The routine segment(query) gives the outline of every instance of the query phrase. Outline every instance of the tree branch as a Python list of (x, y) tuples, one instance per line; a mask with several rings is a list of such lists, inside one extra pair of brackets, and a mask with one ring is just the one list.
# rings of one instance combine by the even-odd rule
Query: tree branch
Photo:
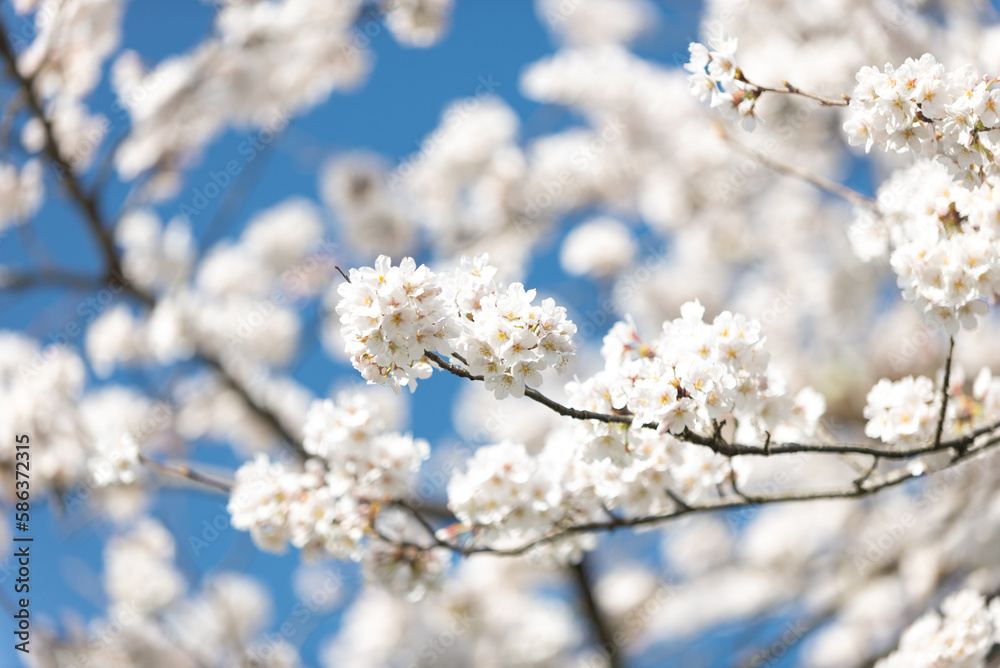
[(762, 151), (757, 151), (732, 138), (723, 126), (719, 128), (723, 138), (736, 150), (759, 162), (771, 170), (800, 180), (810, 184), (822, 191), (845, 200), (856, 206), (871, 209), (875, 208), (876, 203), (874, 199), (835, 181), (797, 166), (785, 163), (768, 156)]
[(606, 656), (609, 668), (622, 668), (623, 664), (621, 648), (615, 641), (613, 633), (594, 596), (591, 584), (590, 563), (585, 555), (579, 563), (570, 565), (568, 570), (578, 594), (584, 610), (590, 622), (602, 656)]
[(82, 290), (97, 289), (105, 286), (106, 282), (98, 277), (71, 273), (53, 269), (44, 269), (31, 273), (24, 273), (0, 269), (0, 290), (10, 291), (50, 287), (55, 286), (68, 288), (74, 290)]
[[(43, 104), (33, 88), (31, 79), (22, 75), (17, 68), (16, 56), (7, 37), (8, 33), (0, 16), (0, 57), (6, 64), (28, 107), (43, 125), (46, 140), (44, 153), (60, 175), (62, 184), (83, 214), (84, 220), (100, 247), (104, 260), (107, 279), (120, 281), (126, 292), (136, 298), (149, 309), (156, 305), (156, 297), (133, 284), (123, 273), (112, 235), (102, 218), (96, 194), (87, 191), (70, 165), (60, 152), (51, 121), (45, 116)], [(252, 398), (248, 392), (224, 367), (221, 361), (204, 349), (198, 349), (198, 358), (214, 369), (226, 384), (236, 392), (255, 415), (259, 417), (285, 441), (296, 456), (303, 459), (308, 456), (298, 439), (294, 437), (273, 412)]]
[[(719, 436), (708, 437), (688, 430), (673, 436), (679, 440), (708, 447), (722, 456), (771, 456), (785, 454), (810, 453), (848, 455), (866, 455), (891, 460), (901, 460), (950, 449), (959, 451), (970, 446), (978, 438), (1000, 428), (1000, 419), (998, 421), (973, 430), (963, 436), (908, 449), (892, 450), (856, 444), (803, 444), (795, 442), (770, 444), (766, 447), (727, 442)], [(548, 407), (560, 415), (577, 419), (632, 425), (633, 417), (632, 413), (607, 414), (567, 407), (531, 388), (526, 388), (525, 396)], [(459, 377), (474, 381), (485, 381), (483, 376), (473, 374), (463, 367), (451, 364), (436, 353), (425, 350), (425, 356), (441, 368)], [(659, 424), (652, 422), (640, 426), (657, 430)]]
[[(606, 422), (612, 422), (626, 424), (632, 424), (632, 415), (610, 415), (572, 408), (562, 405), (531, 388), (525, 388), (525, 396), (551, 409), (560, 415), (585, 420), (591, 419)], [(439, 355), (430, 351), (425, 351), (425, 356), (441, 368), (457, 376), (476, 381), (485, 381), (483, 376), (473, 374), (463, 367), (450, 364)]]
[(768, 87), (755, 84), (751, 84), (763, 92), (769, 92), (783, 94), (797, 95), (817, 101), (823, 106), (841, 106), (845, 107), (849, 105), (850, 99), (846, 94), (842, 94), (840, 98), (829, 98), (805, 91), (783, 80), (782, 84), (785, 88)]
[(112, 237), (102, 223), (99, 204), (96, 194), (86, 192), (70, 164), (59, 151), (52, 124), (44, 111), (43, 103), (34, 90), (32, 80), (21, 73), (17, 66), (17, 58), (10, 43), (6, 26), (0, 16), (0, 56), (6, 65), (8, 72), (20, 89), (24, 101), (34, 115), (42, 123), (45, 139), (44, 152), (56, 169), (62, 183), (72, 199), (77, 202), (84, 214), (84, 218), (98, 244), (103, 255), (109, 278), (122, 275), (121, 268), (116, 254)]
[[(624, 527), (634, 527), (659, 524), (688, 514), (706, 513), (752, 506), (805, 501), (863, 498), (927, 474), (921, 470), (910, 470), (903, 467), (874, 478), (871, 484), (818, 492), (795, 492), (765, 496), (750, 496), (724, 499), (699, 505), (685, 505), (668, 513), (630, 518), (622, 518), (606, 521), (596, 521), (561, 527), (549, 533), (512, 548), (494, 548), (486, 546), (465, 547), (443, 541), (443, 546), (463, 555), (486, 553), (508, 556), (522, 555), (537, 547), (563, 539), (576, 534), (609, 531)], [(951, 461), (936, 472), (948, 469), (963, 460), (995, 448), (1000, 441), (1000, 435), (977, 447), (968, 449), (964, 453), (956, 455)]]
[(139, 461), (151, 470), (160, 474), (183, 479), (213, 490), (229, 494), (233, 486), (233, 482), (213, 477), (193, 469), (186, 464), (171, 465), (158, 462), (140, 453)]
[(934, 441), (935, 446), (940, 446), (949, 398), (949, 388), (955, 339), (951, 336), (949, 339), (949, 349), (944, 370), (944, 374), (941, 392), (941, 405), (940, 412), (936, 427)]

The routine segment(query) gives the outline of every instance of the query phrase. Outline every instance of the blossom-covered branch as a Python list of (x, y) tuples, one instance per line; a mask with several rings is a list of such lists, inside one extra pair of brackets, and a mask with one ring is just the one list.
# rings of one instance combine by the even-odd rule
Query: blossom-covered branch
[[(963, 435), (941, 441), (939, 429), (933, 441), (920, 446), (898, 449), (889, 449), (850, 443), (815, 444), (792, 442), (771, 443), (769, 439), (765, 444), (753, 445), (727, 441), (715, 435), (706, 436), (687, 429), (675, 436), (678, 440), (705, 446), (724, 456), (751, 456), (762, 457), (803, 453), (850, 455), (867, 455), (879, 459), (897, 460), (913, 458), (946, 450), (964, 451), (979, 438), (1000, 429), (1000, 420), (976, 428)], [(614, 413), (604, 413), (579, 409), (563, 405), (532, 388), (526, 388), (525, 396), (551, 409), (560, 415), (580, 420), (593, 420), (609, 424), (620, 424), (633, 425), (635, 418), (631, 412), (624, 410)], [(482, 382), (483, 377), (472, 374), (463, 367), (448, 362), (435, 353), (425, 350), (425, 356), (441, 368), (459, 377)], [(942, 400), (938, 424), (942, 430), (948, 402)], [(653, 421), (644, 423), (640, 427), (659, 430), (659, 424)], [(951, 360), (950, 354), (945, 368), (950, 370)]]
[(796, 95), (817, 101), (824, 106), (848, 106), (850, 98), (845, 95), (840, 99), (833, 99), (807, 92), (784, 81), (781, 88), (759, 85), (748, 80), (736, 61), (737, 39), (724, 35), (708, 42), (711, 49), (700, 43), (690, 43), (690, 60), (684, 67), (690, 74), (688, 79), (691, 91), (702, 101), (711, 100), (711, 107), (721, 109), (728, 119), (740, 123), (747, 130), (752, 130), (757, 122), (756, 105), (763, 93)]

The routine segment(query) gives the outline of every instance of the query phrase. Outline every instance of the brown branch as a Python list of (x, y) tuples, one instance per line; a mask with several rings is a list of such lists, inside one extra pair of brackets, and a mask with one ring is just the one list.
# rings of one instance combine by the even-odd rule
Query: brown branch
[(586, 555), (577, 564), (569, 565), (568, 570), (579, 597), (584, 611), (591, 624), (601, 655), (607, 657), (607, 665), (613, 668), (621, 668), (624, 664), (622, 658), (622, 649), (615, 641), (613, 632), (598, 604), (594, 596), (591, 582), (590, 563)]
[(258, 417), (282, 439), (286, 442), (294, 454), (301, 459), (306, 459), (310, 456), (305, 451), (301, 441), (292, 434), (275, 413), (252, 397), (247, 389), (234, 378), (224, 367), (221, 361), (203, 350), (198, 350), (197, 357), (214, 370), (226, 386), (233, 390), (248, 407)]
[(211, 489), (215, 491), (220, 491), (226, 494), (230, 493), (234, 483), (230, 481), (219, 479), (197, 471), (186, 464), (171, 465), (158, 462), (140, 453), (138, 460), (151, 470), (163, 475), (180, 478)]
[(934, 441), (935, 446), (940, 446), (949, 398), (949, 389), (953, 355), (955, 341), (953, 337), (949, 337), (949, 350), (945, 365), (943, 381), (941, 392), (942, 396), (940, 412), (936, 427)]
[[(46, 140), (44, 152), (59, 174), (64, 187), (83, 214), (84, 219), (93, 236), (98, 242), (104, 258), (108, 281), (119, 281), (126, 292), (151, 309), (156, 303), (155, 296), (136, 286), (123, 273), (112, 235), (102, 218), (96, 194), (89, 192), (84, 188), (77, 175), (59, 150), (51, 121), (45, 116), (43, 104), (33, 88), (31, 79), (22, 75), (17, 69), (16, 57), (8, 39), (4, 24), (0, 17), (0, 55), (19, 88), (28, 107), (43, 125)], [(271, 410), (257, 402), (241, 384), (226, 371), (220, 360), (205, 350), (198, 350), (198, 358), (214, 369), (226, 384), (236, 392), (255, 415), (259, 417), (283, 439), (297, 456), (303, 459), (307, 456), (300, 441), (292, 435)]]
[(0, 289), (9, 291), (57, 286), (69, 288), (73, 290), (87, 290), (101, 288), (108, 284), (99, 277), (71, 273), (53, 269), (42, 269), (33, 273), (22, 273), (0, 269)]
[(805, 91), (793, 85), (786, 81), (782, 81), (783, 88), (771, 87), (761, 85), (750, 82), (744, 78), (740, 79), (760, 92), (767, 92), (781, 94), (796, 95), (817, 101), (823, 106), (840, 106), (845, 107), (849, 105), (850, 100), (849, 96), (842, 94), (840, 98), (829, 98)]
[[(724, 456), (769, 456), (785, 454), (811, 453), (849, 455), (863, 455), (892, 460), (901, 460), (950, 449), (961, 451), (973, 444), (976, 439), (1000, 428), (999, 420), (974, 430), (963, 436), (909, 449), (891, 450), (857, 444), (805, 444), (794, 442), (775, 444), (769, 443), (767, 448), (759, 446), (728, 442), (720, 437), (709, 437), (687, 430), (675, 436), (678, 440), (707, 447)], [(577, 419), (632, 425), (633, 417), (632, 413), (607, 414), (567, 407), (531, 388), (526, 388), (525, 396), (548, 407), (560, 415)], [(456, 376), (475, 381), (485, 381), (483, 376), (473, 374), (463, 367), (449, 363), (436, 353), (425, 350), (425, 356), (441, 368)], [(644, 428), (658, 429), (658, 424), (654, 422), (640, 425)]]
[(55, 167), (63, 185), (72, 199), (77, 202), (84, 214), (84, 218), (99, 246), (105, 261), (109, 278), (122, 274), (112, 236), (102, 223), (99, 203), (95, 194), (86, 192), (70, 164), (59, 150), (51, 120), (46, 116), (42, 101), (35, 91), (32, 80), (21, 73), (17, 66), (17, 59), (8, 37), (8, 30), (0, 16), (0, 56), (5, 64), (9, 75), (19, 87), (24, 101), (33, 114), (42, 124), (45, 138), (44, 153)]
[(871, 209), (875, 208), (876, 203), (874, 199), (835, 181), (797, 166), (785, 163), (768, 156), (762, 151), (755, 150), (734, 139), (720, 125), (720, 131), (724, 139), (737, 150), (767, 167), (775, 172), (796, 178), (812, 185), (822, 191), (845, 200), (856, 206)]
[(862, 490), (867, 481), (877, 468), (881, 458), (877, 456), (873, 458), (871, 465), (852, 483), (858, 488)]
[[(505, 556), (519, 556), (543, 545), (561, 540), (576, 534), (612, 531), (619, 528), (655, 525), (689, 514), (708, 513), (750, 506), (821, 500), (855, 499), (871, 496), (878, 492), (901, 484), (927, 474), (898, 468), (879, 477), (871, 484), (861, 487), (856, 486), (819, 492), (795, 492), (765, 496), (747, 496), (743, 498), (730, 498), (695, 506), (686, 505), (667, 513), (605, 521), (595, 521), (561, 527), (549, 533), (512, 548), (494, 548), (486, 546), (465, 547), (442, 541), (442, 546), (464, 555), (487, 553)], [(993, 449), (1000, 441), (1000, 437), (994, 437), (984, 444), (957, 455), (938, 471), (945, 470), (970, 457)]]
[[(565, 406), (543, 395), (533, 388), (525, 388), (525, 396), (549, 408), (563, 416), (586, 420), (592, 419), (604, 422), (628, 424), (632, 424), (632, 415), (612, 415), (577, 409)], [(475, 381), (485, 381), (483, 376), (473, 374), (463, 367), (451, 364), (435, 353), (430, 351), (425, 351), (425, 356), (441, 368), (454, 375)]]

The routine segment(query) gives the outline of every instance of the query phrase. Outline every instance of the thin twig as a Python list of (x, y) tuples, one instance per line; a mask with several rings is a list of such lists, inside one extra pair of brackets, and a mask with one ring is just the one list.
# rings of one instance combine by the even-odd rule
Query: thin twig
[(161, 474), (184, 479), (214, 490), (229, 494), (233, 486), (233, 482), (213, 477), (195, 470), (186, 464), (169, 465), (154, 460), (145, 455), (139, 454), (139, 461), (150, 469)]
[(955, 338), (950, 336), (949, 341), (949, 350), (945, 365), (942, 389), (941, 388), (942, 395), (940, 412), (936, 427), (934, 441), (935, 446), (940, 446), (949, 398), (950, 393), (949, 389)]
[(71, 273), (53, 269), (44, 269), (31, 273), (22, 273), (0, 269), (0, 290), (7, 290), (11, 291), (25, 289), (42, 288), (54, 286), (65, 287), (74, 290), (86, 290), (104, 288), (108, 284), (99, 277)]
[(871, 209), (876, 208), (876, 200), (844, 185), (800, 167), (782, 162), (767, 155), (762, 151), (755, 150), (732, 138), (724, 128), (721, 131), (724, 139), (736, 149), (772, 170), (804, 181), (831, 195), (841, 198), (856, 206)]
[(281, 422), (277, 415), (250, 395), (249, 390), (236, 380), (225, 368), (220, 360), (203, 350), (198, 350), (198, 358), (217, 372), (223, 383), (237, 394), (240, 398), (251, 410), (257, 416), (282, 439), (286, 442), (295, 455), (302, 459), (309, 458), (300, 440)]
[(873, 457), (871, 465), (866, 469), (862, 475), (855, 479), (853, 484), (859, 489), (863, 489), (864, 485), (877, 468), (880, 458), (877, 456)]
[(840, 98), (830, 98), (805, 91), (783, 80), (782, 84), (784, 88), (762, 86), (757, 84), (749, 84), (764, 92), (769, 92), (781, 94), (799, 95), (816, 101), (825, 106), (848, 106), (850, 101), (849, 96), (842, 94)]
[[(609, 422), (628, 424), (632, 424), (632, 415), (612, 415), (577, 409), (565, 406), (545, 396), (532, 388), (525, 388), (525, 396), (544, 405), (563, 416), (586, 420), (591, 419)], [(483, 381), (486, 379), (481, 375), (474, 375), (465, 368), (450, 364), (439, 355), (430, 351), (425, 351), (425, 356), (441, 368), (457, 376), (476, 381)]]

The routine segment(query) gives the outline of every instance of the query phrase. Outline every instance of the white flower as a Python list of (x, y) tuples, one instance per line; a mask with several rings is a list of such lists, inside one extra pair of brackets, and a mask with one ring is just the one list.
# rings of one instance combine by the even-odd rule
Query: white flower
[(385, 178), (388, 168), (382, 156), (366, 153), (351, 153), (335, 158), (326, 163), (320, 173), (320, 192), (324, 202), (333, 212), (344, 239), (353, 248), (373, 257), (378, 254), (402, 255), (410, 251), (415, 239), (416, 223), (398, 193), (389, 188)]
[(101, 378), (107, 378), (119, 363), (136, 361), (147, 353), (144, 343), (144, 331), (126, 306), (119, 304), (110, 308), (95, 319), (87, 330), (85, 344), (88, 359), (96, 375)]
[(292, 268), (304, 259), (309, 251), (318, 244), (322, 237), (323, 227), (316, 208), (307, 200), (299, 198), (291, 198), (254, 216), (241, 236), (241, 241), (257, 261), (257, 271), (261, 263), (275, 275)]
[(400, 43), (407, 46), (428, 47), (434, 44), (440, 39), (447, 27), (453, 0), (398, 0), (390, 5), (385, 17), (389, 30)]
[(113, 538), (107, 544), (104, 551), (105, 568), (104, 583), (106, 591), (113, 602), (129, 606), (146, 614), (150, 614), (168, 605), (183, 592), (184, 584), (182, 576), (173, 566), (175, 547), (173, 537), (167, 529), (154, 520), (145, 519), (127, 534)]
[(135, 439), (130, 433), (126, 432), (116, 439), (99, 439), (96, 444), (96, 451), (89, 459), (87, 463), (92, 477), (96, 485), (101, 487), (116, 484), (128, 485), (136, 481), (141, 466), (139, 458), (139, 447)]
[(965, 589), (950, 596), (941, 604), (941, 615), (932, 610), (912, 624), (901, 636), (898, 649), (876, 664), (876, 668), (978, 668), (984, 665), (984, 661), (995, 641), (998, 626), (997, 621), (987, 608), (984, 597), (973, 590)]
[(723, 311), (711, 324), (701, 321), (705, 310), (698, 302), (689, 302), (681, 307), (681, 317), (664, 324), (661, 336), (650, 342), (642, 341), (631, 323), (618, 323), (609, 332), (602, 349), (606, 366), (601, 375), (615, 409), (626, 407), (635, 415), (634, 425), (659, 422), (662, 432), (681, 433), (686, 429), (707, 434), (714, 433), (713, 421), (732, 409), (737, 412), (742, 422), (755, 424), (754, 429), (762, 429), (765, 422), (774, 425), (780, 416), (768, 414), (764, 409), (766, 402), (781, 396), (780, 382), (767, 367), (768, 355), (763, 348), (764, 340), (760, 333), (760, 324), (741, 315)]
[(0, 162), (0, 231), (13, 224), (23, 224), (36, 212), (41, 205), (44, 192), (44, 185), (41, 164), (38, 160), (28, 160), (19, 171), (16, 165)]
[(656, 10), (648, 0), (591, 0), (573, 5), (564, 4), (561, 0), (536, 0), (536, 11), (546, 26), (564, 42), (574, 46), (598, 46), (610, 44), (627, 44), (643, 33), (648, 31), (657, 22)]
[(932, 327), (942, 326), (952, 336), (960, 329), (974, 330), (1000, 286), (1000, 229), (997, 199), (993, 192), (999, 177), (991, 177), (978, 186), (970, 187), (953, 177), (946, 166), (937, 162), (922, 160), (911, 167), (897, 172), (879, 188), (878, 214), (861, 214), (851, 231), (851, 238), (859, 255), (865, 260), (890, 251), (890, 262), (905, 300), (911, 301)]
[(588, 274), (598, 278), (605, 278), (614, 275), (630, 264), (638, 249), (632, 240), (628, 228), (619, 221), (609, 218), (599, 218), (584, 223), (572, 230), (563, 242), (560, 252), (560, 264), (567, 273), (578, 276)]
[(843, 128), (851, 145), (864, 144), (866, 152), (876, 145), (885, 150), (928, 156), (937, 155), (958, 177), (978, 184), (984, 176), (998, 175), (994, 143), (982, 129), (995, 129), (998, 118), (997, 111), (1000, 94), (981, 78), (973, 67), (967, 66), (949, 72), (929, 54), (924, 54), (918, 61), (908, 57), (898, 68), (886, 63), (883, 71), (873, 67), (863, 67), (856, 75), (857, 85), (851, 99)]
[(383, 255), (376, 260), (374, 268), (351, 269), (349, 282), (341, 283), (337, 290), (342, 299), (336, 308), (341, 320), (341, 331), (353, 364), (369, 382), (386, 384), (396, 391), (404, 384), (415, 391), (417, 379), (429, 377), (430, 367), (423, 359), (425, 351), (448, 351), (448, 340), (453, 337), (457, 327), (445, 301), (441, 297), (442, 290), (436, 279), (436, 275), (423, 265), (418, 268), (412, 258), (404, 258), (398, 267), (392, 267), (390, 258)]
[(938, 416), (937, 402), (939, 397), (930, 378), (908, 376), (895, 383), (883, 378), (868, 393), (864, 416), (868, 421), (864, 432), (871, 438), (878, 438), (888, 444), (913, 444), (927, 441), (934, 433)]
[(195, 249), (189, 224), (181, 218), (174, 218), (164, 227), (154, 212), (144, 209), (131, 212), (124, 216), (115, 230), (115, 239), (124, 251), (122, 262), (124, 272), (132, 282), (143, 288), (163, 287), (167, 288), (177, 286), (188, 279), (195, 256)]
[(543, 529), (552, 522), (548, 516), (559, 499), (558, 487), (547, 472), (539, 467), (537, 460), (529, 455), (523, 445), (506, 441), (496, 445), (480, 447), (466, 463), (466, 472), (455, 472), (448, 486), (449, 507), (460, 520), (471, 526), (481, 527), (493, 533), (516, 527), (520, 528)]
[(416, 268), (413, 260), (405, 257), (399, 268), (392, 267), (388, 257), (380, 256), (374, 267), (351, 271), (351, 281), (337, 288), (342, 298), (337, 307), (347, 351), (354, 365), (369, 382), (384, 383), (396, 390), (403, 384), (413, 390), (417, 379), (429, 377), (431, 368), (424, 358), (425, 350), (459, 354), (472, 374), (483, 375), (487, 387), (499, 398), (523, 395), (527, 387), (541, 384), (540, 371), (553, 366), (561, 371), (574, 360), (575, 347), (571, 339), (577, 330), (551, 298), (534, 305), (535, 290), (526, 290), (521, 283), (499, 284), (492, 279), (497, 269), (488, 265), (488, 257), (484, 254), (474, 259), (464, 258), (454, 274), (435, 274), (423, 266)]

